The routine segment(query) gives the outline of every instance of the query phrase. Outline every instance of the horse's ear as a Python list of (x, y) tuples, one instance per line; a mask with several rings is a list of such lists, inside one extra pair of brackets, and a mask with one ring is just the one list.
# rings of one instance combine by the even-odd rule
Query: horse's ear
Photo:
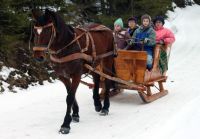
[(45, 9), (45, 19), (49, 22), (53, 22), (54, 25), (57, 32), (59, 32), (60, 31), (58, 25), (58, 20), (56, 15), (55, 12), (52, 11), (48, 9)]
[(52, 17), (52, 13), (49, 9), (45, 9), (45, 18), (47, 21), (52, 20), (53, 20)]
[(42, 15), (41, 11), (40, 11), (36, 9), (33, 9), (31, 10), (33, 18), (33, 20), (34, 18), (37, 22), (39, 19)]

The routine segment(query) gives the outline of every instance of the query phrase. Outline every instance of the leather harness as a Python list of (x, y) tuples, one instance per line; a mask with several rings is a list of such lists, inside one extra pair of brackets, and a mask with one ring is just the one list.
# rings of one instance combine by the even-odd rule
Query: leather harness
[[(98, 31), (111, 31), (110, 29), (102, 25), (100, 25), (96, 27), (90, 29), (78, 28), (76, 28), (80, 30), (84, 32), (83, 33), (77, 36), (77, 35), (75, 32), (74, 38), (71, 42), (62, 48), (56, 51), (54, 51), (50, 49), (50, 45), (51, 45), (56, 35), (55, 28), (53, 24), (51, 23), (41, 27), (34, 26), (35, 29), (41, 28), (41, 29), (52, 26), (52, 33), (51, 38), (47, 47), (35, 46), (33, 47), (33, 51), (47, 51), (50, 55), (50, 59), (52, 62), (59, 63), (63, 63), (78, 59), (83, 59), (89, 62), (94, 62), (95, 60), (104, 58), (109, 56), (115, 53), (112, 51), (102, 54), (97, 56), (96, 53), (96, 48), (94, 42), (94, 40), (91, 34), (91, 32)], [(80, 52), (71, 54), (60, 58), (57, 58), (55, 55), (59, 54), (61, 52), (69, 46), (70, 46), (75, 43), (77, 43), (80, 48), (81, 48), (79, 41), (80, 38), (84, 36), (85, 34), (86, 40), (86, 45)], [(92, 55), (93, 56), (83, 53), (87, 51), (90, 43), (91, 41), (92, 49)]]

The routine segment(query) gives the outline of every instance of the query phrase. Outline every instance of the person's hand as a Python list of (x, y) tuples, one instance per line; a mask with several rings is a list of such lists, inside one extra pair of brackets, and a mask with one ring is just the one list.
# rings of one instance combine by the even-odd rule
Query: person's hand
[(151, 40), (148, 38), (144, 38), (144, 42), (145, 44), (149, 42)]
[(130, 44), (130, 46), (134, 44), (134, 40), (133, 39), (129, 39), (126, 41), (129, 46)]

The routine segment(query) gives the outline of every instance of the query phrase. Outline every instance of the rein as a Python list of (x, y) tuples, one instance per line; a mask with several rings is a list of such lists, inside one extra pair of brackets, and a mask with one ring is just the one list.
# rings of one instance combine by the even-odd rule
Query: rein
[(83, 36), (85, 35), (86, 37), (86, 47), (80, 50), (82, 51), (80, 52), (84, 52), (88, 50), (89, 45), (90, 41), (89, 43), (90, 40), (92, 44), (93, 54), (93, 56), (96, 57), (96, 54), (94, 42), (93, 38), (90, 32), (93, 31), (103, 31), (110, 30), (110, 29), (104, 26), (100, 25), (100, 26), (90, 29), (86, 30), (88, 29), (78, 28), (76, 29), (78, 29), (82, 31), (83, 31), (83, 33), (77, 36), (76, 32), (75, 34), (75, 38), (68, 44), (62, 48), (56, 51), (50, 51), (50, 54), (58, 54), (60, 53), (65, 49), (74, 43), (75, 43), (76, 41), (81, 49), (79, 42), (78, 40)]
[(50, 54), (55, 54), (56, 55), (60, 53), (65, 49), (74, 43), (78, 41), (78, 39), (80, 39), (83, 35), (87, 34), (85, 32), (80, 35), (76, 37), (76, 33), (75, 35), (75, 39), (74, 39), (67, 45), (60, 49), (56, 51), (54, 51), (50, 50)]
[[(67, 56), (60, 58), (58, 58), (52, 55), (50, 55), (50, 59), (54, 62), (59, 63), (63, 63), (78, 59), (83, 59), (91, 63), (94, 61), (93, 57), (84, 53), (73, 53), (75, 54), (71, 54)], [(109, 52), (104, 54), (102, 54), (97, 56), (95, 60), (98, 60), (109, 56), (115, 53), (112, 51)]]
[[(112, 51), (97, 56), (96, 54), (96, 50), (93, 38), (90, 32), (91, 31), (102, 31), (109, 30), (108, 28), (104, 26), (100, 26), (98, 29), (96, 26), (96, 28), (88, 30), (81, 28), (76, 28), (84, 32), (77, 36), (75, 32), (75, 38), (67, 45), (57, 51), (51, 51), (50, 49), (50, 57), (51, 61), (52, 61), (56, 63), (63, 63), (78, 59), (83, 59), (91, 63), (92, 63), (96, 60), (98, 60), (109, 56), (114, 54), (114, 52)], [(81, 52), (72, 54), (59, 58), (53, 55), (56, 55), (60, 53), (65, 49), (71, 45), (75, 43), (77, 43), (79, 45), (80, 49), (81, 47), (79, 43), (79, 39), (85, 35), (86, 39), (86, 46), (82, 49), (81, 50)], [(86, 50), (87, 52), (90, 42), (91, 40), (92, 50), (92, 56), (89, 55), (84, 53)]]

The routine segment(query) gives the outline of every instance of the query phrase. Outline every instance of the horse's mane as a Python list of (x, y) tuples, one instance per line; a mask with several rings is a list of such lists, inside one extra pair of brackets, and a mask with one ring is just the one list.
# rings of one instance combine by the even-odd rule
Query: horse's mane
[(60, 41), (64, 41), (65, 43), (66, 44), (70, 42), (74, 37), (74, 32), (75, 32), (72, 26), (70, 25), (65, 24), (64, 20), (62, 19), (60, 15), (55, 12), (51, 11), (47, 9), (45, 11), (45, 15), (47, 19), (47, 20), (51, 20), (54, 24), (57, 34), (61, 34), (59, 36), (60, 38), (59, 39)]

